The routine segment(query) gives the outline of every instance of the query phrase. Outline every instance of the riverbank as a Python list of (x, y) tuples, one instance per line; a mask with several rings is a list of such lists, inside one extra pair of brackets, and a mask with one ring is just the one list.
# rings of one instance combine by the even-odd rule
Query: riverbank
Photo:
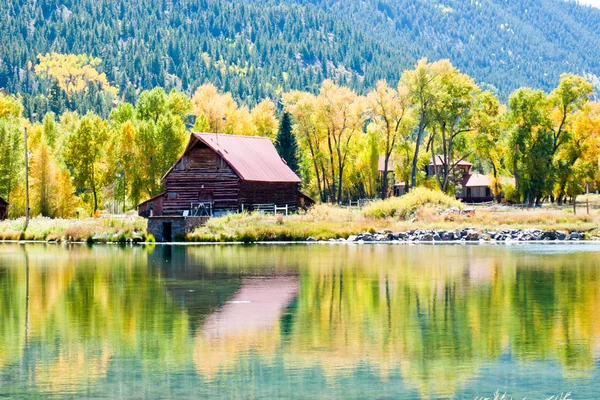
[(21, 218), (13, 220), (0, 221), (0, 240), (5, 241), (23, 240), (28, 241), (107, 243), (112, 242), (126, 243), (131, 242), (151, 242), (155, 239), (147, 234), (147, 220), (137, 216), (130, 216), (77, 219), (54, 219), (41, 217), (31, 218), (25, 230), (25, 219)]
[[(209, 220), (205, 225), (186, 235), (173, 238), (178, 242), (212, 243), (219, 242), (259, 242), (358, 241), (531, 241), (600, 240), (600, 211), (594, 202), (589, 212), (574, 214), (571, 208), (551, 208), (517, 209), (503, 206), (479, 207), (471, 208), (438, 192), (416, 189), (415, 194), (373, 203), (363, 209), (326, 205), (318, 205), (305, 212), (287, 216), (250, 213), (231, 214)], [(135, 216), (111, 216), (94, 219), (69, 220), (41, 218), (32, 218), (27, 229), (23, 231), (25, 220), (21, 219), (0, 222), (0, 240), (28, 240), (58, 242), (121, 243), (154, 242), (154, 237), (147, 232), (147, 219)]]
[(588, 215), (574, 215), (568, 211), (558, 210), (490, 210), (450, 209), (422, 215), (410, 220), (401, 220), (394, 218), (368, 218), (357, 210), (321, 206), (306, 214), (285, 217), (281, 216), (263, 216), (255, 214), (238, 214), (212, 219), (204, 226), (187, 235), (184, 241), (199, 242), (259, 242), (282, 241), (405, 241), (514, 240), (526, 241), (535, 240), (589, 240), (600, 239), (600, 219), (596, 213)]

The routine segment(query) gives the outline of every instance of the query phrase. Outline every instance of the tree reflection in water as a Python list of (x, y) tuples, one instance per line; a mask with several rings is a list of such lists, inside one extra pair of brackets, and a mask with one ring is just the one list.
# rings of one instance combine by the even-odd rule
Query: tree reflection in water
[[(130, 393), (175, 397), (194, 388), (208, 395), (226, 395), (277, 387), (275, 394), (298, 393), (292, 382), (316, 381), (314, 389), (338, 395), (374, 382), (367, 390), (381, 390), (383, 394), (413, 393), (423, 398), (454, 397), (466, 388), (490, 391), (484, 375), (501, 362), (534, 368), (542, 361), (557, 365), (563, 378), (575, 386), (597, 379), (600, 336), (600, 321), (595, 315), (600, 306), (599, 248), (522, 247), (460, 246), (250, 246), (148, 247), (17, 245), (1, 245), (0, 254), (0, 376), (5, 383), (0, 392), (6, 395), (21, 393), (87, 394)], [(531, 381), (532, 393), (547, 393)], [(167, 378), (179, 383), (164, 386)]]

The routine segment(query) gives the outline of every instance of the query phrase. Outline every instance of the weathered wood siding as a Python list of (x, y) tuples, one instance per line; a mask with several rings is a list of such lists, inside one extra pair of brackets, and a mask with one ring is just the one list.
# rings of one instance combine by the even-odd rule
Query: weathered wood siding
[(158, 216), (162, 215), (162, 211), (163, 193), (143, 203), (139, 204), (137, 208), (138, 210), (138, 215), (146, 218), (158, 215)]
[(239, 197), (240, 204), (244, 204), (246, 208), (253, 204), (274, 204), (282, 207), (286, 205), (293, 209), (297, 207), (299, 202), (299, 183), (292, 183), (254, 182), (248, 181), (242, 181)]
[(240, 187), (240, 180), (236, 173), (211, 149), (199, 142), (184, 155), (165, 180), (166, 191), (162, 206), (162, 215), (182, 215), (183, 211), (189, 210), (191, 202), (206, 201), (212, 201), (216, 211), (231, 210), (238, 211), (238, 198)]

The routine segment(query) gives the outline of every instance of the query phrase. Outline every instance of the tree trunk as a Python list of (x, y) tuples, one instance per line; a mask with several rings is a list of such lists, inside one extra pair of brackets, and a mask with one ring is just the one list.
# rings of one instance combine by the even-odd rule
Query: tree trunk
[(495, 195), (496, 201), (499, 205), (501, 202), (501, 192), (498, 181), (497, 173), (497, 169), (492, 159), (493, 176), (494, 176)]
[(313, 165), (315, 169), (315, 172), (317, 180), (318, 189), (321, 201), (321, 202), (325, 202), (324, 191), (322, 188), (322, 184), (317, 161), (315, 153), (312, 142), (311, 143), (310, 139), (306, 141), (308, 141), (310, 154), (313, 160)]
[(384, 161), (384, 166), (382, 182), (381, 196), (382, 200), (388, 197), (388, 187), (389, 183), (388, 178), (388, 165), (391, 154), (391, 152), (386, 152), (385, 158)]
[(339, 171), (338, 185), (338, 189), (337, 187), (338, 192), (337, 199), (337, 203), (340, 204), (342, 203), (342, 195), (343, 175), (343, 171), (344, 167), (345, 166), (341, 165), (339, 167), (338, 173)]
[(335, 188), (336, 181), (335, 166), (333, 148), (331, 142), (331, 132), (328, 132), (328, 146), (330, 158), (331, 178), (330, 197), (330, 201), (335, 204), (336, 186)]
[(425, 125), (425, 112), (422, 107), (420, 114), (419, 128), (416, 142), (415, 146), (415, 150), (412, 162), (411, 175), (411, 183), (410, 188), (415, 187), (416, 185), (416, 177), (418, 160), (419, 150), (420, 145), (422, 140), (422, 136), (424, 131)]

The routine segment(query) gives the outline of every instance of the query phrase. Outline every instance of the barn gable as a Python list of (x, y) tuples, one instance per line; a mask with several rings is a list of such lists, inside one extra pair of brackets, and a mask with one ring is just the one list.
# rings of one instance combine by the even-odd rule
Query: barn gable
[[(190, 140), (184, 153), (179, 159), (167, 172), (161, 179), (165, 180), (174, 169), (200, 169), (213, 170), (217, 168), (230, 167), (243, 181), (281, 183), (300, 183), (300, 179), (287, 165), (280, 157), (270, 139), (265, 137), (207, 133), (192, 133)], [(212, 154), (216, 155), (214, 160)]]

